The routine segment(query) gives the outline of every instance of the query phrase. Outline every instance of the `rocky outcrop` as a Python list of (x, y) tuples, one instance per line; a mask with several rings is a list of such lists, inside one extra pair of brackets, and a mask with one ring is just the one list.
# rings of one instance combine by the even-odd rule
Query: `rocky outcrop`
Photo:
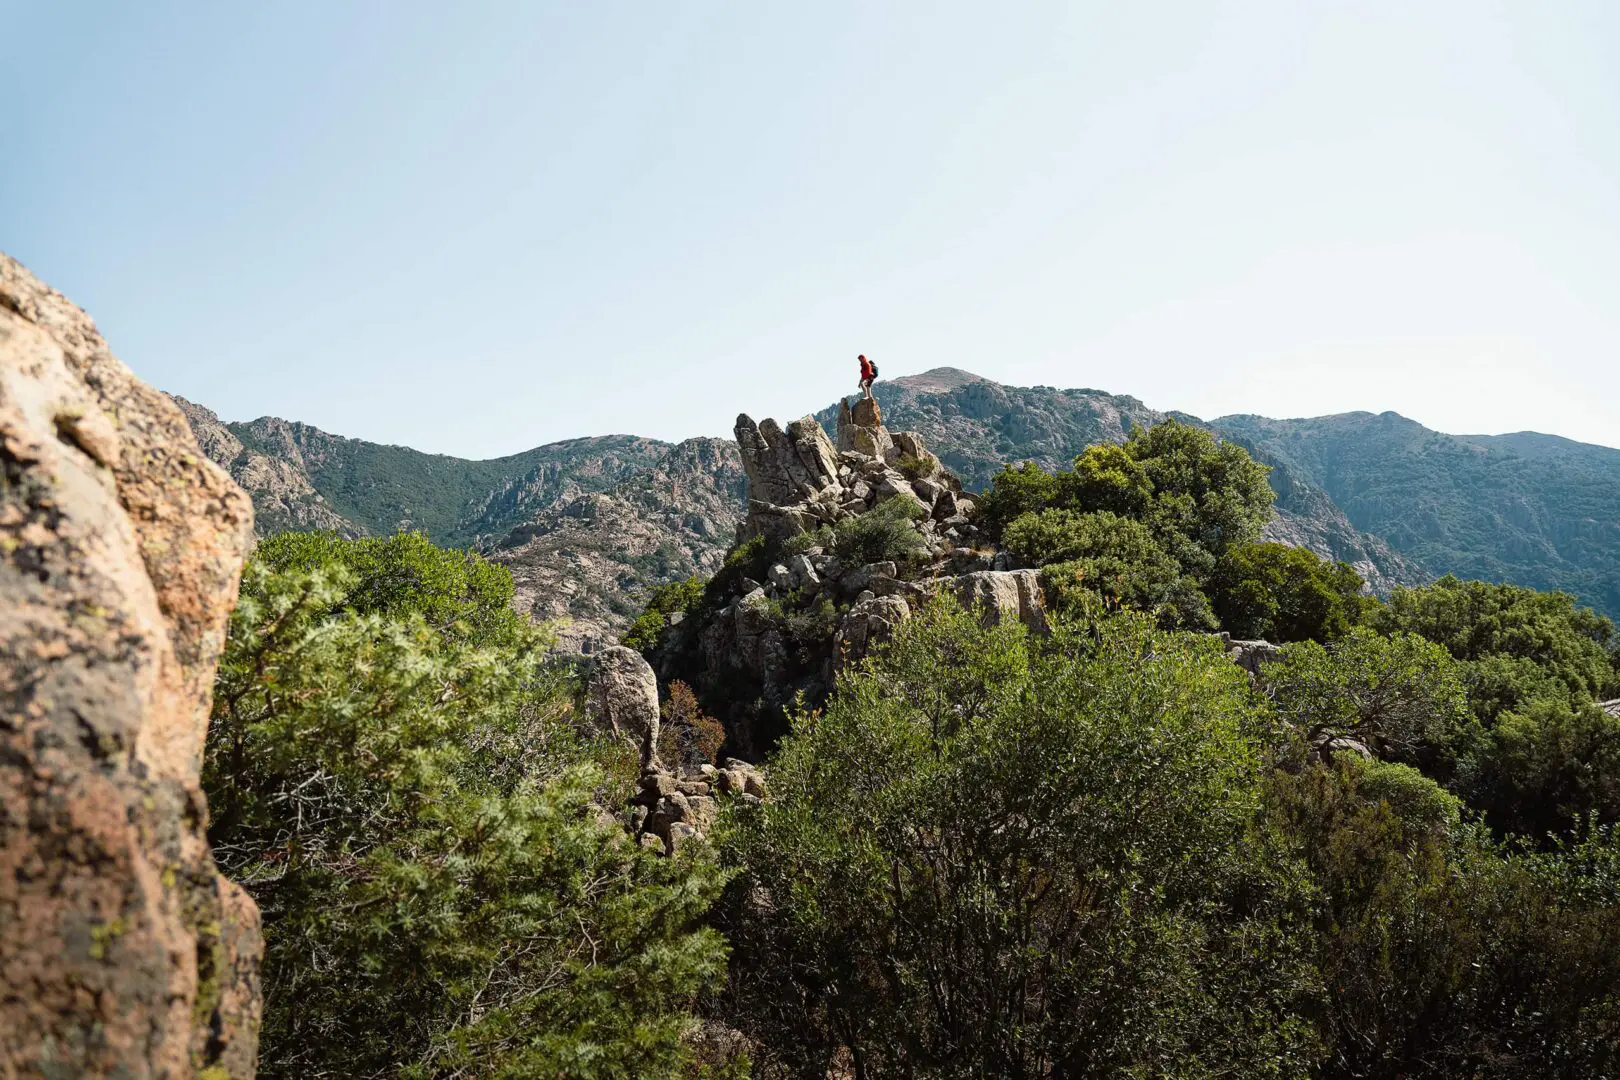
[[(699, 617), (668, 625), (658, 653), (659, 674), (693, 684), (726, 726), (731, 752), (754, 758), (765, 753), (786, 728), (786, 717), (801, 703), (814, 708), (826, 698), (842, 666), (862, 660), (933, 596), (949, 594), (995, 618), (1013, 618), (1044, 631), (1045, 617), (1037, 572), (1000, 570), (973, 521), (974, 503), (916, 433), (887, 431), (875, 401), (862, 400), (839, 410), (837, 443), (809, 416), (784, 426), (740, 415), (735, 432), (749, 486), (748, 512), (738, 530), (738, 558), (754, 555), (758, 565), (738, 565), (712, 586)], [(882, 507), (881, 519), (862, 521)]]
[(1614, 699), (1608, 701), (1600, 702), (1599, 707), (1608, 715), (1612, 717), (1620, 718), (1620, 699)]
[(1044, 597), (1039, 582), (1038, 569), (976, 571), (947, 580), (954, 589), (958, 600), (964, 607), (983, 611), (991, 620), (1016, 619), (1033, 631), (1041, 632), (1046, 629)]
[(825, 433), (813, 418), (807, 417), (791, 422), (785, 430), (770, 418), (757, 425), (745, 414), (738, 417), (735, 427), (735, 435), (748, 479), (750, 499), (770, 504), (785, 505), (806, 500), (835, 482), (837, 464), (832, 446)]
[(678, 774), (659, 767), (644, 770), (639, 783), (639, 791), (630, 801), (629, 828), (639, 844), (666, 855), (675, 855), (686, 842), (706, 840), (718, 815), (723, 797), (732, 797), (757, 805), (766, 795), (765, 777), (756, 766), (738, 759), (728, 757), (720, 767), (708, 764)]
[(639, 652), (620, 646), (610, 646), (596, 655), (595, 668), (589, 686), (590, 709), (597, 723), (618, 738), (627, 740), (638, 749), (642, 769), (655, 766), (660, 724), (658, 684), (653, 670)]
[(891, 454), (893, 442), (882, 422), (882, 414), (876, 400), (863, 398), (852, 408), (846, 400), (840, 403), (836, 424), (837, 446), (841, 452), (852, 452), (886, 460)]
[(217, 873), (205, 839), (206, 806), (198, 781), (214, 674), (252, 525), (249, 499), (203, 453), (179, 409), (114, 359), (86, 314), (0, 255), (0, 605), (0, 1076), (165, 1078), (251, 1075), (255, 1053), (259, 938), (253, 902)]
[(777, 542), (861, 515), (881, 502), (898, 498), (913, 508), (932, 547), (965, 543), (977, 538), (969, 517), (974, 506), (957, 481), (914, 433), (888, 433), (875, 401), (861, 399), (852, 409), (847, 402), (839, 408), (837, 449), (812, 416), (791, 422), (785, 430), (770, 418), (757, 424), (745, 413), (737, 418), (735, 432), (748, 482), (748, 510), (737, 537), (742, 542), (760, 535)]
[(836, 661), (841, 665), (855, 661), (867, 655), (876, 647), (890, 638), (897, 629), (909, 619), (911, 612), (908, 602), (896, 595), (868, 595), (857, 601), (843, 617), (834, 644)]
[(1259, 676), (1264, 665), (1281, 660), (1283, 653), (1282, 647), (1264, 640), (1234, 640), (1228, 633), (1222, 632), (1217, 635), (1225, 648), (1229, 659), (1245, 670), (1252, 676)]

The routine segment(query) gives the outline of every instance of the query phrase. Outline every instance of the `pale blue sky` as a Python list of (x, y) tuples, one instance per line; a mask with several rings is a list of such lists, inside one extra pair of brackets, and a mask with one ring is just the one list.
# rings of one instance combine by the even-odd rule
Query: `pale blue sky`
[(563, 437), (619, 431), (665, 437), (728, 433), (736, 412), (794, 416), (853, 390), (855, 353), (873, 355), (887, 377), (953, 364), (1008, 383), (1098, 387), (1208, 417), (1237, 411), (1289, 416), (1388, 408), (1454, 433), (1535, 429), (1620, 446), (1620, 5), (1612, 2), (1186, 3), (311, 3), (0, 3), (0, 245), (89, 309), (122, 357), (147, 379), (239, 420), (274, 413), (349, 435), (473, 457), (507, 453)]

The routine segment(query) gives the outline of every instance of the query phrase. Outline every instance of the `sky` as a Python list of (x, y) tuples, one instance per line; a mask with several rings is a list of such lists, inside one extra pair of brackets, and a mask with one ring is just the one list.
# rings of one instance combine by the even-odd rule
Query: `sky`
[(1457, 434), (1538, 430), (1620, 447), (1620, 3), (1540, 2), (965, 3), (531, 2), (0, 2), (0, 247), (90, 311), (118, 354), (145, 380), (239, 420), (275, 414), (346, 435), (468, 457), (498, 456), (566, 437), (621, 432), (671, 439), (730, 432), (736, 413), (795, 417), (854, 392), (858, 351), (892, 377), (948, 364), (1011, 384), (1098, 388), (1204, 417), (1391, 410)]

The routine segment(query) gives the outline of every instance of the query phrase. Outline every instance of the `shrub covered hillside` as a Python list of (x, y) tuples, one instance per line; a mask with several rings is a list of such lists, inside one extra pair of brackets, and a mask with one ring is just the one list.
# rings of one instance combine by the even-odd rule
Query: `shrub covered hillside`
[[(1270, 508), (1264, 467), (1202, 430), (1171, 421), (1083, 454), (1066, 470), (1006, 469), (975, 502), (915, 437), (883, 431), (874, 409), (841, 425), (838, 449), (813, 422), (745, 427), (753, 501), (742, 540), (719, 573), (659, 589), (626, 637), (664, 670), (660, 687), (630, 649), (609, 650), (619, 672), (644, 672), (649, 726), (620, 741), (578, 706), (583, 669), (546, 653), (547, 633), (513, 613), (507, 570), (410, 534), (361, 541), (292, 533), (263, 543), (249, 565), (220, 673), (205, 768), (217, 859), (262, 905), (267, 943), (262, 1071), (267, 1076), (925, 1078), (1620, 1078), (1620, 684), (1620, 647), (1612, 624), (1560, 594), (1450, 579), (1373, 600), (1347, 567), (1258, 540)], [(682, 841), (645, 846), (653, 817)]]
[[(825, 711), (802, 714), (771, 764), (771, 800), (742, 814), (724, 848), (742, 874), (729, 890), (720, 921), (734, 945), (726, 1016), (754, 1039), (763, 1075), (900, 1077), (1614, 1077), (1620, 1067), (1620, 843), (1604, 807), (1558, 835), (1530, 840), (1492, 831), (1458, 796), (1415, 765), (1468, 725), (1465, 684), (1446, 652), (1423, 639), (1356, 632), (1329, 649), (1311, 643), (1281, 662), (1258, 691), (1212, 636), (1165, 631), (1133, 612), (1061, 623), (1044, 636), (1011, 622), (991, 627), (943, 599), (900, 628), (890, 646), (843, 676)], [(1332, 752), (1312, 748), (1318, 733), (1340, 740)]]

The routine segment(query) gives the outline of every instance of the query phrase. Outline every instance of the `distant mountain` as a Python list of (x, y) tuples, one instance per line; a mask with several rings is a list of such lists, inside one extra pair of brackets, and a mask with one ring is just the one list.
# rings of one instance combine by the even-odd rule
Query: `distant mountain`
[(261, 534), (289, 528), (336, 528), (354, 535), (388, 534), (403, 529), (419, 529), (443, 545), (466, 546), (497, 539), (532, 514), (572, 495), (605, 489), (668, 453), (671, 444), (634, 436), (614, 435), (557, 442), (496, 460), (469, 460), (334, 435), (305, 424), (268, 416), (246, 423), (222, 423), (210, 410), (176, 397), (211, 458), (222, 463), (255, 498)]
[[(474, 547), (512, 567), (522, 609), (543, 618), (573, 617), (572, 641), (612, 636), (634, 615), (651, 585), (718, 567), (742, 514), (745, 484), (736, 447), (727, 439), (692, 439), (677, 445), (626, 435), (567, 440), (491, 461), (473, 461), (335, 436), (303, 424), (268, 417), (246, 423), (224, 423), (206, 409), (178, 398), (207, 454), (228, 469), (253, 497), (261, 536), (288, 529), (330, 528), (354, 537), (418, 528), (441, 544)], [(1210, 421), (1174, 414), (1234, 440), (1270, 466), (1279, 511), (1266, 536), (1348, 562), (1380, 593), (1447, 573), (1566, 590), (1602, 611), (1620, 617), (1620, 451), (1536, 433), (1484, 436), (1440, 434), (1392, 413), (1354, 413), (1300, 421), (1233, 415)], [(1025, 459), (1060, 468), (1092, 442), (1123, 440), (1132, 426), (1154, 424), (1167, 416), (1136, 399), (1096, 390), (1006, 386), (959, 369), (941, 368), (880, 383), (875, 390), (890, 429), (917, 431), (969, 488), (982, 489), (1004, 464)], [(817, 415), (830, 430), (836, 405)]]
[(639, 610), (649, 585), (716, 570), (732, 540), (744, 499), (745, 481), (735, 446), (727, 440), (695, 439), (676, 444), (623, 435), (567, 440), (499, 459), (473, 461), (335, 436), (308, 425), (270, 417), (228, 424), (200, 405), (176, 397), (207, 455), (231, 473), (254, 500), (258, 535), (329, 528), (347, 536), (386, 535), (402, 529), (419, 529), (441, 545), (473, 547), (513, 569), (519, 608), (541, 619), (571, 619), (563, 637), (568, 644), (611, 637)]
[(729, 440), (698, 438), (679, 443), (647, 468), (635, 472), (605, 491), (577, 495), (541, 510), (486, 551), (491, 558), (512, 568), (519, 609), (541, 620), (569, 617), (572, 625), (563, 632), (564, 645), (576, 647), (585, 640), (612, 640), (640, 610), (650, 585), (715, 573), (732, 543), (745, 498), (746, 479), (736, 445)]
[(1610, 616), (1620, 616), (1620, 451), (1533, 432), (1496, 436), (1454, 436), (1436, 432), (1397, 414), (1360, 412), (1309, 419), (1275, 420), (1252, 416), (1222, 417), (1211, 426), (1325, 493), (1357, 528), (1375, 534), (1433, 575), (1442, 573), (1567, 591)]

